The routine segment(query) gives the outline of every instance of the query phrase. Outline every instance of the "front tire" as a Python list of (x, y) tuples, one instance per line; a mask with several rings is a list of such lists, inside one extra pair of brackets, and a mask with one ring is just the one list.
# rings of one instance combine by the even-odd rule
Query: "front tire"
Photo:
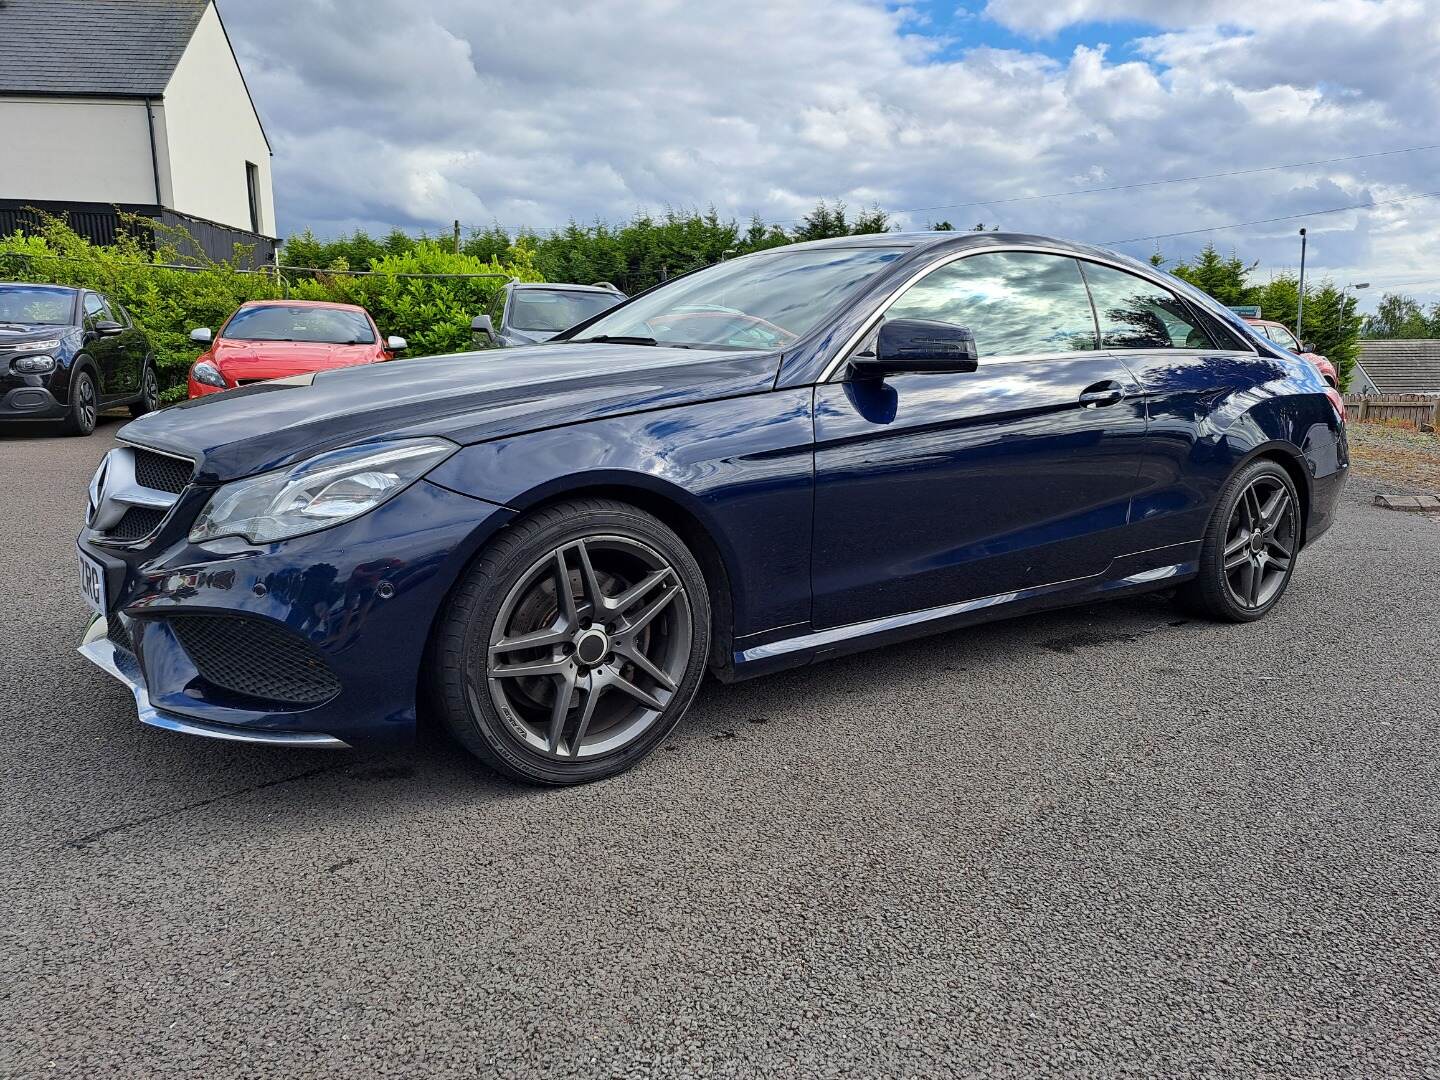
[(1225, 485), (1204, 536), (1198, 577), (1181, 588), (1180, 599), (1191, 609), (1220, 621), (1249, 622), (1263, 618), (1279, 601), (1289, 583), (1300, 548), (1301, 508), (1293, 481), (1287, 471), (1273, 460), (1259, 459), (1242, 469)]
[(130, 415), (137, 418), (159, 408), (160, 400), (160, 392), (158, 384), (158, 376), (152, 363), (146, 364), (142, 378), (140, 399), (129, 406)]
[(660, 745), (685, 713), (699, 688), (710, 646), (710, 611), (705, 580), (696, 559), (677, 535), (657, 519), (633, 506), (608, 499), (584, 498), (547, 507), (505, 530), (472, 564), (453, 591), (438, 623), (429, 661), (429, 684), (447, 728), (462, 745), (498, 771), (528, 782), (557, 786), (587, 782), (627, 771)]
[(88, 369), (81, 369), (74, 376), (71, 386), (69, 410), (64, 421), (64, 428), (67, 434), (78, 436), (88, 436), (95, 430), (98, 414), (98, 392), (94, 378)]

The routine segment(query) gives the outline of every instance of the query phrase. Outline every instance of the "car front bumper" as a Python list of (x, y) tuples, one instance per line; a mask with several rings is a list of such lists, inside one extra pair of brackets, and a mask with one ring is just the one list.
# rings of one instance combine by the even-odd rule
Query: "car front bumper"
[[(78, 547), (104, 569), (105, 612), (90, 622), (78, 651), (132, 691), (139, 717), (145, 724), (205, 737), (270, 745), (330, 747), (392, 743), (414, 736), (418, 679), (432, 624), (454, 581), (479, 546), (513, 515), (507, 509), (421, 481), (367, 515), (329, 529), (275, 544), (191, 545), (185, 535), (188, 525), (177, 520), (161, 527), (156, 540), (141, 551), (99, 543), (86, 531)], [(310, 698), (269, 692), (268, 675), (288, 670), (319, 677), (330, 690)], [(178, 504), (176, 517), (189, 517), (208, 492)]]
[(124, 684), (133, 693), (139, 720), (144, 724), (181, 733), (244, 743), (322, 748), (347, 748), (350, 744), (333, 736), (310, 732), (283, 732), (208, 723), (161, 711), (151, 703), (138, 659), (109, 641), (109, 625), (105, 616), (95, 616), (83, 637), (79, 650), (80, 654)]
[(46, 376), (20, 376), (10, 375), (0, 379), (0, 420), (51, 420), (65, 417), (66, 412), (65, 403), (56, 397), (45, 380)]

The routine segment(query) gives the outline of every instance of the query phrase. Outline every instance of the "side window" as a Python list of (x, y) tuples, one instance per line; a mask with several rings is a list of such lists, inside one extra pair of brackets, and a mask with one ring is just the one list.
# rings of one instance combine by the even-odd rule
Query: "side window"
[(1130, 273), (1093, 263), (1084, 263), (1084, 273), (1090, 288), (1100, 328), (1102, 347), (1113, 349), (1166, 349), (1171, 348), (1212, 349), (1217, 345), (1201, 321), (1179, 297), (1162, 287)]
[(84, 310), (87, 323), (93, 323), (99, 321), (113, 321), (113, 317), (105, 300), (96, 293), (86, 293), (84, 300)]
[(1094, 321), (1087, 293), (1077, 263), (1072, 258), (1036, 253), (998, 252), (974, 255), (940, 267), (908, 289), (885, 313), (885, 320), (914, 319), (944, 322), (970, 329), (975, 336), (979, 357), (1034, 355), (1096, 350), (1097, 346)]

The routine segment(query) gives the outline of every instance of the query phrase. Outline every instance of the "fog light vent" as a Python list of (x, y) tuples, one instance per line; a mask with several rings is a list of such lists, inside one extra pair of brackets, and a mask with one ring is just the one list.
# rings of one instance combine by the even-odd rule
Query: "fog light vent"
[(195, 615), (169, 618), (170, 627), (204, 680), (223, 690), (243, 696), (286, 705), (316, 706), (338, 695), (341, 684), (317, 651), (299, 636), (269, 620), (237, 616)]

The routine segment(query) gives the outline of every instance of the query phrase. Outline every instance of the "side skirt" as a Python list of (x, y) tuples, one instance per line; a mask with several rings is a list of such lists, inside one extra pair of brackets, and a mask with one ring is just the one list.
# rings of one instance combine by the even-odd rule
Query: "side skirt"
[(1120, 559), (1107, 574), (1058, 582), (806, 633), (736, 651), (730, 680), (736, 680), (958, 628), (1035, 612), (1170, 588), (1198, 574), (1198, 542), (1159, 549), (1175, 561), (1156, 566), (1153, 552)]

